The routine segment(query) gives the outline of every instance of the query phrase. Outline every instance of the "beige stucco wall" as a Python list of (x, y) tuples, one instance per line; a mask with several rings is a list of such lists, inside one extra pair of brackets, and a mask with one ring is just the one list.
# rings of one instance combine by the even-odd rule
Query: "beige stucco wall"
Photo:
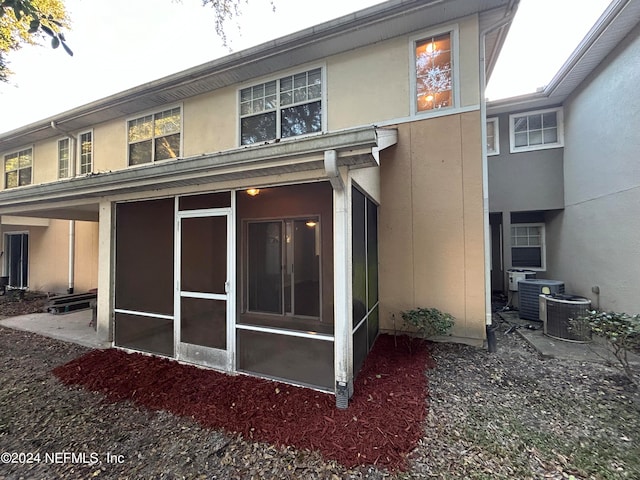
[[(28, 288), (33, 291), (65, 293), (68, 287), (69, 255), (69, 222), (65, 220), (50, 220), (48, 226), (44, 227), (35, 226), (3, 225), (2, 233), (15, 232), (27, 233), (29, 237), (29, 255)], [(75, 281), (75, 292), (81, 292), (97, 287), (98, 253), (98, 224), (93, 222), (84, 222), (76, 221)]]
[(237, 89), (235, 86), (222, 89), (215, 92), (190, 99), (183, 103), (183, 148), (185, 157), (230, 149), (237, 146), (239, 125), (238, 120)]
[(104, 172), (126, 168), (127, 166), (127, 134), (126, 119), (111, 122), (107, 122), (94, 127), (93, 136), (94, 147), (93, 158), (93, 172)]
[[(325, 112), (327, 130), (332, 131), (358, 126), (410, 120), (412, 100), (410, 90), (412, 80), (411, 63), (411, 41), (423, 35), (437, 34), (455, 27), (458, 33), (458, 53), (456, 70), (460, 75), (453, 80), (461, 101), (455, 108), (475, 107), (479, 104), (478, 81), (478, 21), (475, 15), (454, 22), (430, 27), (414, 33), (354, 50), (284, 72), (277, 72), (269, 77), (255, 79), (245, 84), (228, 87), (150, 111), (142, 111), (116, 120), (93, 126), (94, 156), (93, 172), (103, 172), (127, 168), (127, 120), (177, 106), (182, 106), (182, 153), (184, 157), (236, 148), (238, 144), (238, 118), (237, 89), (286, 75), (325, 65), (326, 93)], [(57, 142), (60, 135), (34, 145), (34, 183), (57, 181)], [(441, 115), (441, 111), (422, 113), (422, 118)]]
[(457, 317), (453, 335), (471, 343), (481, 343), (485, 333), (484, 265), (480, 115), (478, 111), (399, 125), (398, 145), (383, 153), (381, 164), (381, 199), (379, 232), (380, 240), (380, 294), (381, 328), (388, 330), (400, 329), (402, 325), (401, 311), (417, 307), (436, 307)]

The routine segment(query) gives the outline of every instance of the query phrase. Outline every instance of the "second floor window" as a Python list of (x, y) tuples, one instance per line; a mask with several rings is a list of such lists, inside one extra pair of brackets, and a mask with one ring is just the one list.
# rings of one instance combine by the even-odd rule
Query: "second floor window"
[(497, 155), (500, 153), (499, 142), (499, 126), (498, 117), (488, 118), (486, 122), (486, 133), (487, 155)]
[(58, 141), (58, 178), (65, 178), (69, 177), (70, 155), (70, 142), (69, 138), (65, 138)]
[(559, 147), (563, 147), (563, 133), (562, 110), (558, 108), (553, 109), (519, 113), (510, 115), (510, 149), (511, 153)]
[(11, 188), (19, 186), (30, 185), (32, 182), (32, 167), (33, 155), (32, 148), (28, 148), (5, 156), (5, 188)]
[(86, 132), (79, 135), (79, 140), (80, 174), (92, 173), (93, 145), (92, 132)]
[(432, 36), (416, 41), (414, 45), (415, 53), (414, 59), (415, 71), (415, 88), (416, 100), (415, 108), (417, 113), (425, 112), (441, 108), (452, 107), (454, 103), (453, 93), (452, 42), (452, 36), (450, 32), (436, 36)]
[(173, 158), (180, 157), (181, 113), (179, 107), (128, 121), (129, 165), (138, 165)]
[(322, 70), (319, 68), (305, 72), (293, 75), (240, 90), (240, 124), (241, 144), (246, 145), (259, 142), (313, 133), (322, 131)]

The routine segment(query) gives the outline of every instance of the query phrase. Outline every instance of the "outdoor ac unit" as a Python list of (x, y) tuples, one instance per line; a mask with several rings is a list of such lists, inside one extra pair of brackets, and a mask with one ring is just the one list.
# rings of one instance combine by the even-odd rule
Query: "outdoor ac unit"
[(576, 296), (558, 294), (554, 295), (545, 295), (543, 294), (539, 296), (539, 311), (540, 319), (543, 323), (544, 333), (546, 335), (560, 340), (578, 342), (588, 342), (591, 338), (591, 329), (587, 326), (571, 325), (570, 319), (576, 319), (587, 314), (590, 309), (591, 301), (585, 298)]
[(518, 283), (522, 280), (528, 279), (532, 279), (536, 277), (536, 272), (531, 270), (522, 270), (510, 269), (508, 271), (508, 275), (509, 291), (515, 292), (518, 291)]
[(545, 293), (554, 294), (564, 294), (564, 282), (556, 280), (536, 279), (527, 279), (519, 281), (519, 306), (520, 318), (524, 319), (537, 321), (540, 319), (539, 306), (539, 296), (545, 287), (549, 289), (545, 289)]

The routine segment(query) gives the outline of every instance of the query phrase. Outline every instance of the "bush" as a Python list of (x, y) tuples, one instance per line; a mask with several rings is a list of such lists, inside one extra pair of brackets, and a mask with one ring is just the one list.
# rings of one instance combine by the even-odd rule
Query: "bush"
[(600, 312), (593, 310), (587, 315), (571, 321), (571, 325), (577, 328), (584, 325), (585, 321), (591, 327), (591, 331), (596, 335), (604, 338), (606, 342), (611, 349), (628, 379), (633, 383), (637, 383), (633, 372), (629, 364), (628, 357), (629, 352), (637, 351), (640, 347), (640, 313), (633, 316), (625, 313), (609, 312)]
[(451, 315), (434, 308), (418, 308), (401, 312), (405, 325), (414, 329), (418, 332), (423, 339), (431, 338), (437, 336), (448, 335), (455, 322), (455, 318)]

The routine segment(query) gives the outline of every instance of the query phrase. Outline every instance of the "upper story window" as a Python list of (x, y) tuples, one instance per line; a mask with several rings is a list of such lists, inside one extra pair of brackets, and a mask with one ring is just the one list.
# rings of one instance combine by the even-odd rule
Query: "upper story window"
[(180, 157), (181, 131), (181, 112), (180, 107), (170, 109), (128, 121), (129, 165), (138, 165), (173, 158)]
[(92, 163), (93, 159), (93, 135), (91, 131), (85, 132), (79, 135), (79, 173), (84, 174), (91, 173), (93, 167)]
[(512, 264), (513, 267), (537, 270), (544, 270), (546, 267), (545, 238), (545, 225), (542, 223), (534, 224), (513, 224), (511, 227), (511, 242)]
[(454, 106), (453, 31), (435, 36), (423, 37), (413, 43), (413, 59), (415, 79), (414, 91), (415, 97), (414, 109), (416, 114)]
[(563, 145), (563, 121), (561, 108), (555, 108), (553, 109), (541, 110), (510, 115), (510, 153), (535, 150), (562, 147)]
[(70, 138), (66, 138), (58, 141), (58, 178), (65, 178), (69, 177), (70, 153)]
[(19, 186), (30, 185), (32, 182), (32, 173), (33, 151), (31, 147), (11, 154), (5, 155), (5, 188), (11, 188)]
[(486, 135), (487, 155), (497, 155), (500, 153), (499, 136), (499, 122), (497, 116), (492, 118), (488, 118), (486, 122)]
[(266, 141), (303, 135), (322, 131), (322, 71), (320, 67), (309, 71), (288, 76), (240, 90), (240, 130), (241, 144), (246, 145)]

